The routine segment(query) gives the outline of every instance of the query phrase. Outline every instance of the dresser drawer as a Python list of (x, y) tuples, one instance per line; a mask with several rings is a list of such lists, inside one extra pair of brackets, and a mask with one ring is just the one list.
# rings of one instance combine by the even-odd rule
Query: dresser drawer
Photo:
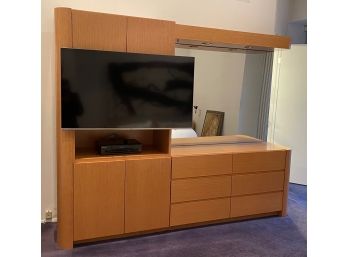
[(240, 173), (255, 172), (262, 171), (281, 170), (285, 170), (285, 163), (286, 151), (271, 151), (269, 152), (243, 153), (235, 154), (233, 156), (233, 173)]
[(202, 201), (188, 202), (184, 203), (172, 204), (171, 207), (170, 225), (173, 226), (201, 222), (216, 220), (228, 218), (230, 213), (230, 198), (221, 198), (223, 199), (206, 200)]
[(207, 155), (195, 156), (173, 157), (172, 160), (172, 179), (182, 178), (204, 176), (230, 174), (232, 171), (232, 155), (228, 155), (222, 154), (224, 155)]
[(171, 203), (179, 202), (208, 199), (224, 197), (229, 197), (231, 193), (231, 176), (215, 176), (211, 177), (204, 177), (184, 179), (177, 180), (173, 180), (171, 186)]
[(235, 217), (251, 215), (258, 214), (273, 212), (277, 211), (281, 211), (282, 207), (282, 202), (283, 192), (278, 192), (276, 193), (271, 193), (254, 195), (244, 196), (239, 196), (231, 197), (231, 212), (230, 217)]
[(275, 171), (277, 172), (258, 173), (254, 174), (232, 175), (232, 196), (260, 193), (266, 192), (277, 191), (282, 191), (284, 184), (284, 171)]

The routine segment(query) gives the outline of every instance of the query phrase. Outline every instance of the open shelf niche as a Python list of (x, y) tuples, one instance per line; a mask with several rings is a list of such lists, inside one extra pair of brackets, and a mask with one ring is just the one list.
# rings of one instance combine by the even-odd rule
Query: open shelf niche
[[(79, 130), (75, 131), (75, 159), (78, 160), (92, 159), (95, 160), (101, 158), (113, 158), (118, 157), (123, 158), (136, 155), (139, 156), (166, 155), (170, 154), (171, 134), (171, 129), (147, 129), (145, 130)], [(143, 149), (141, 153), (134, 154), (114, 155), (102, 155), (98, 154), (96, 145), (98, 140), (102, 138), (114, 134), (127, 139), (136, 139), (143, 145)]]

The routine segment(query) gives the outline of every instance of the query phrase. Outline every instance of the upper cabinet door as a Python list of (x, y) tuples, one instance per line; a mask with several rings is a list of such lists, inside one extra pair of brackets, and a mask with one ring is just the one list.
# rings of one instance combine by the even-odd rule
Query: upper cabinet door
[(73, 44), (73, 48), (88, 49), (102, 50), (126, 52), (127, 34), (127, 17), (118, 15), (111, 14), (97, 13), (84, 11), (72, 10), (72, 24)]
[(169, 21), (149, 19), (132, 17), (128, 17), (127, 34), (127, 52), (142, 53), (154, 54), (175, 55), (175, 22)]
[(170, 188), (170, 173), (171, 161), (170, 157), (165, 157), (163, 158), (150, 159), (126, 160), (125, 206), (125, 231), (126, 233), (169, 227)]

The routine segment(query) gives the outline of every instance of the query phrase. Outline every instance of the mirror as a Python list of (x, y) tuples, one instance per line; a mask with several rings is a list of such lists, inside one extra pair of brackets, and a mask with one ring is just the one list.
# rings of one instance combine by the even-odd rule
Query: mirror
[(190, 48), (176, 48), (176, 55), (183, 56), (190, 56), (195, 57), (194, 100), (193, 115), (193, 128), (197, 135), (201, 137), (206, 113), (208, 110), (224, 112), (224, 119), (221, 135), (227, 135), (242, 134), (263, 139), (262, 134), (266, 129), (266, 139), (267, 137), (267, 126), (263, 128), (265, 112), (267, 117), (266, 123), (267, 125), (269, 102), (273, 52), (231, 50), (233, 51), (215, 51)]

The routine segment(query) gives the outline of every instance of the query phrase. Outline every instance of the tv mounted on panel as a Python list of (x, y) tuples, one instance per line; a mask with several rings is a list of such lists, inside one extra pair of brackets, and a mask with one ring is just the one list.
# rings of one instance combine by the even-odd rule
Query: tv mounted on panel
[(189, 57), (131, 53), (104, 51), (61, 48), (61, 113), (62, 129), (141, 129), (192, 128), (193, 85), (194, 77), (194, 57)]

